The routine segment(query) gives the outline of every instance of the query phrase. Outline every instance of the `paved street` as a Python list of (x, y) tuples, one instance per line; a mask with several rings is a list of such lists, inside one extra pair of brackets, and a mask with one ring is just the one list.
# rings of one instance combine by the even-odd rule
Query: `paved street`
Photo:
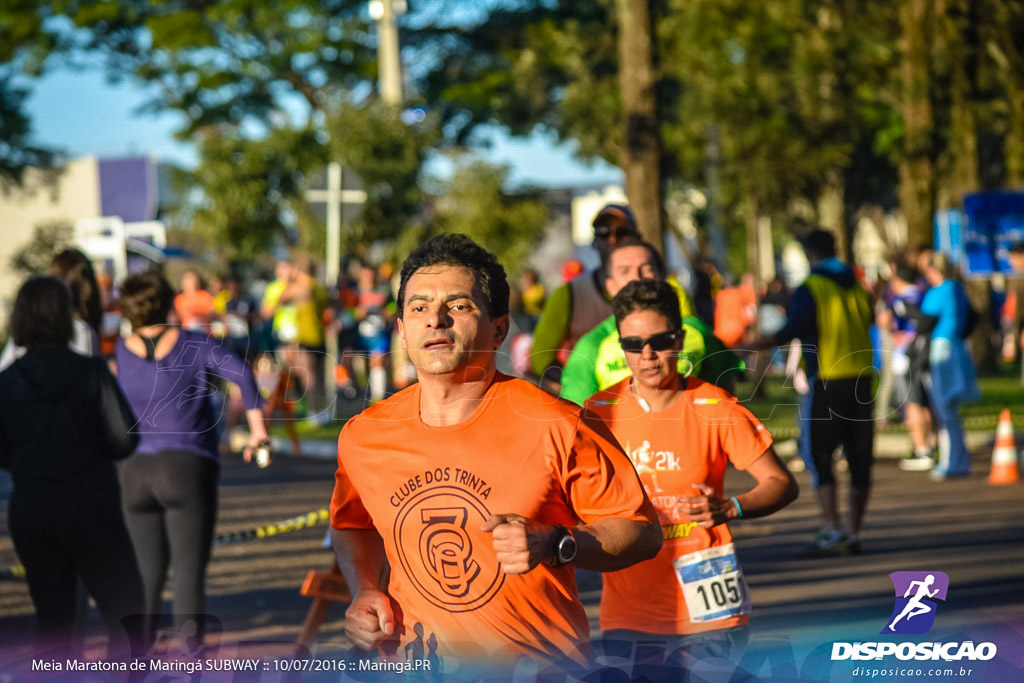
[[(805, 560), (794, 557), (818, 526), (817, 509), (806, 473), (797, 474), (802, 495), (794, 505), (771, 518), (738, 523), (733, 526), (740, 558), (753, 594), (752, 636), (758, 642), (790, 644), (799, 663), (809, 650), (836, 641), (875, 640), (889, 618), (894, 594), (887, 574), (899, 570), (934, 570), (949, 574), (949, 597), (940, 606), (931, 638), (941, 638), (998, 624), (1013, 626), (1024, 635), (1024, 484), (996, 487), (985, 484), (991, 446), (975, 453), (975, 472), (969, 479), (937, 484), (924, 474), (899, 471), (895, 459), (882, 459), (876, 464), (874, 493), (863, 539), (864, 553), (857, 557)], [(215, 549), (209, 573), (209, 610), (222, 623), (225, 651), (242, 656), (285, 656), (290, 652), (310, 602), (297, 593), (308, 569), (327, 569), (331, 554), (321, 547), (326, 525)], [(269, 470), (261, 470), (228, 457), (222, 473), (218, 533), (241, 531), (326, 507), (332, 487), (333, 462), (319, 459), (279, 459)], [(33, 612), (23, 580), (0, 579), (0, 673), (17, 668), (12, 665), (26, 656)], [(336, 605), (328, 615), (318, 647), (335, 652), (345, 647), (342, 607)], [(0, 568), (17, 563), (6, 530), (6, 503), (11, 483), (4, 472), (0, 488)], [(595, 575), (581, 576), (581, 591), (595, 626), (600, 584)], [(102, 653), (99, 620), (92, 609), (87, 644), (91, 653)], [(750, 479), (731, 470), (726, 487), (736, 494)]]

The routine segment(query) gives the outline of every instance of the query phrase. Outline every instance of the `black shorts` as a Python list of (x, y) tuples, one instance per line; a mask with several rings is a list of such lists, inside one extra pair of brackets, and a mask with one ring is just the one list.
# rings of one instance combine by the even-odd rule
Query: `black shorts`
[(864, 489), (870, 488), (873, 459), (873, 445), (874, 423), (872, 410), (873, 398), (873, 374), (865, 374), (860, 377), (847, 379), (815, 380), (812, 391), (810, 431), (810, 451), (817, 473), (818, 485), (835, 483), (832, 463), (833, 453), (838, 446), (843, 446), (850, 471), (852, 484), (855, 488)]

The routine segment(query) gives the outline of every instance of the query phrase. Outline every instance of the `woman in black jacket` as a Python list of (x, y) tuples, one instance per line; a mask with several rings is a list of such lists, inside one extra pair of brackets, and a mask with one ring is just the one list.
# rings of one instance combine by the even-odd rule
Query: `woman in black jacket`
[(37, 613), (39, 650), (68, 649), (73, 621), (75, 577), (81, 574), (103, 617), (110, 634), (108, 656), (121, 656), (144, 650), (139, 628), (143, 606), (141, 578), (121, 510), (119, 488), (114, 462), (130, 455), (139, 441), (132, 428), (136, 420), (118, 386), (102, 359), (83, 356), (67, 348), (73, 331), (71, 297), (67, 286), (56, 277), (33, 277), (18, 291), (9, 326), (14, 343), (27, 348), (26, 354), (0, 374), (0, 467), (10, 469), (13, 485), (8, 514), (10, 532), (17, 553), (26, 570), (29, 590)]

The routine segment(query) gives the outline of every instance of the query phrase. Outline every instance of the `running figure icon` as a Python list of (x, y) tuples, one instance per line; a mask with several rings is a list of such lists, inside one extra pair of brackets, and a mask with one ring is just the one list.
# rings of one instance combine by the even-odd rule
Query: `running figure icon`
[[(888, 626), (889, 630), (894, 631), (896, 623), (905, 618), (909, 621), (913, 617), (931, 612), (935, 608), (921, 601), (925, 598), (934, 598), (939, 591), (939, 587), (932, 591), (928, 590), (935, 582), (934, 574), (928, 574), (923, 581), (911, 581), (903, 597), (910, 599), (896, 618)], [(914, 597), (909, 596), (915, 589), (915, 585), (917, 591)]]

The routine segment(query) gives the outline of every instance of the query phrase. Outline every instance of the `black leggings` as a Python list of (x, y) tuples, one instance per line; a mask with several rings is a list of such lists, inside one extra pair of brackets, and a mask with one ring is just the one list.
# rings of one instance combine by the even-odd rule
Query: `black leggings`
[(153, 455), (135, 455), (121, 464), (120, 475), (125, 518), (138, 560), (144, 587), (147, 636), (152, 637), (158, 627), (162, 601), (161, 596), (169, 565), (173, 568), (174, 606), (174, 625), (184, 635), (191, 635), (190, 620), (195, 625), (194, 644), (201, 644), (206, 625), (205, 574), (210, 555), (216, 517), (219, 464), (210, 458), (183, 451), (164, 451)]
[(41, 650), (70, 647), (75, 617), (77, 576), (82, 577), (89, 592), (95, 599), (109, 633), (109, 658), (143, 654), (147, 647), (141, 632), (139, 616), (143, 607), (143, 590), (132, 547), (117, 501), (115, 490), (104, 497), (96, 497), (80, 490), (63, 497), (56, 497), (47, 505), (47, 495), (30, 496), (29, 501), (15, 492), (10, 505), (9, 522), (11, 536), (18, 556), (25, 567), (29, 591), (37, 614), (38, 646)]

